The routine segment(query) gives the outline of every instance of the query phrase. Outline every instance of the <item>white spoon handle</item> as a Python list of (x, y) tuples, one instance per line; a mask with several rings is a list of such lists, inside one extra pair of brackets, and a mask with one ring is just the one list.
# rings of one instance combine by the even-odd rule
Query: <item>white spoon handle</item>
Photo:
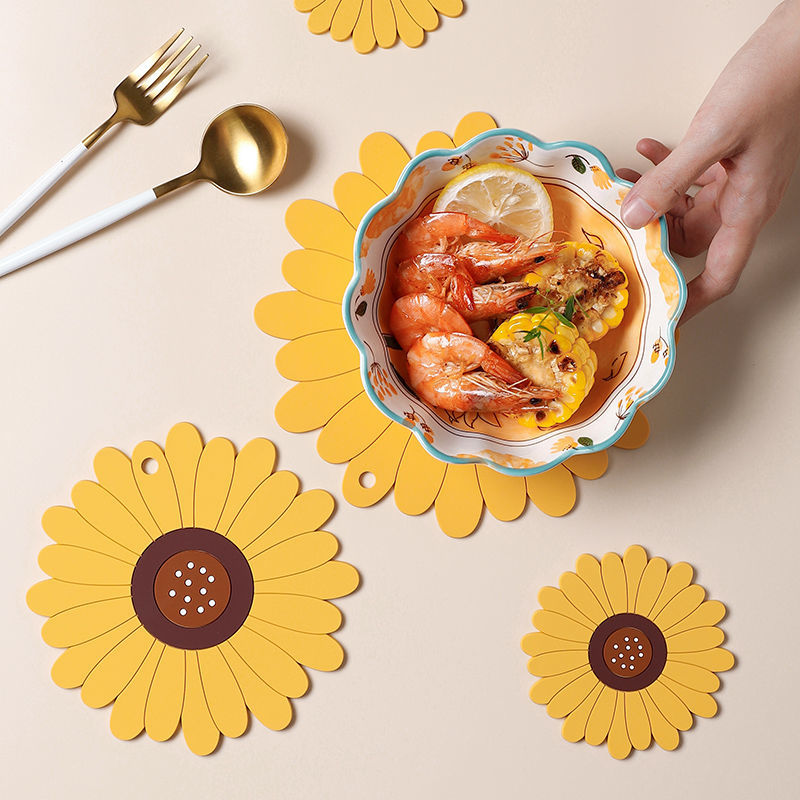
[(41, 176), (6, 209), (0, 215), (0, 237), (10, 228), (76, 164), (89, 152), (83, 144), (79, 143), (45, 173)]
[(35, 243), (0, 261), (0, 277), (72, 244), (122, 219), (154, 202), (158, 198), (152, 188), (148, 190), (75, 223)]

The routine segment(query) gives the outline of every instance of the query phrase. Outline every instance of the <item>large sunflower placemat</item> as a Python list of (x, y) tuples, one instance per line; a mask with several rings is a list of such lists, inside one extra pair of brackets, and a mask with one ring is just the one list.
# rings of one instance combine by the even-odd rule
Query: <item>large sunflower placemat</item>
[(330, 634), (341, 627), (342, 614), (329, 600), (349, 595), (360, 583), (355, 567), (334, 559), (340, 545), (333, 534), (319, 530), (335, 509), (332, 496), (321, 489), (301, 492), (298, 477), (289, 471), (273, 472), (277, 451), (268, 439), (254, 439), (237, 453), (229, 440), (218, 437), (204, 444), (196, 427), (183, 422), (170, 429), (164, 449), (150, 440), (135, 446), (131, 459), (115, 447), (102, 449), (93, 461), (97, 481), (80, 481), (72, 491), (73, 507), (56, 506), (44, 513), (43, 528), (56, 543), (41, 550), (38, 563), (51, 578), (33, 586), (26, 599), (31, 610), (49, 618), (41, 630), (45, 643), (65, 650), (52, 666), (52, 679), (61, 688), (81, 688), (81, 699), (93, 709), (114, 704), (109, 721), (113, 735), (128, 741), (144, 731), (155, 741), (170, 739), (181, 724), (186, 744), (198, 755), (210, 754), (223, 736), (239, 737), (247, 730), (249, 713), (270, 729), (281, 730), (292, 721), (292, 699), (304, 696), (310, 684), (304, 668), (333, 672), (343, 664), (344, 650)]
[[(358, 351), (347, 334), (342, 315), (342, 298), (353, 273), (354, 234), (366, 211), (390, 193), (411, 157), (400, 143), (387, 133), (373, 133), (362, 142), (359, 153), (362, 172), (346, 172), (332, 188), (337, 208), (315, 200), (298, 200), (287, 209), (286, 222), (290, 234), (303, 248), (290, 253), (283, 262), (283, 275), (294, 290), (266, 296), (257, 305), (254, 319), (263, 332), (289, 341), (277, 354), (276, 365), (282, 376), (296, 383), (276, 405), (276, 419), (283, 429), (296, 433), (320, 430), (316, 449), (329, 463), (348, 463), (343, 480), (343, 495), (355, 507), (372, 507), (394, 489), (395, 504), (404, 514), (419, 515), (434, 507), (439, 526), (450, 537), (464, 537), (476, 530), (485, 508), (501, 522), (520, 518), (529, 500), (547, 515), (563, 516), (577, 503), (576, 478), (598, 479), (606, 472), (609, 461), (608, 451), (574, 456), (545, 473), (527, 477), (505, 476), (483, 465), (448, 465), (429, 455), (412, 434), (413, 418), (405, 425), (388, 420), (371, 402), (360, 379)], [(429, 132), (418, 142), (417, 153), (434, 148), (451, 149), (498, 125), (485, 113), (471, 113), (460, 121), (452, 138), (443, 132)], [(615, 448), (634, 449), (643, 445), (649, 436), (649, 424), (639, 411)], [(369, 371), (376, 392), (393, 391), (377, 369)], [(367, 275), (360, 289), (362, 297), (376, 291), (374, 276)], [(564, 436), (561, 449), (577, 449), (578, 443)]]
[(464, 10), (463, 0), (294, 0), (295, 7), (298, 11), (309, 13), (308, 28), (314, 34), (330, 33), (335, 41), (344, 41), (351, 37), (356, 51), (363, 54), (373, 51), (376, 45), (381, 48), (392, 48), (399, 39), (409, 47), (416, 48), (423, 43), (426, 33), (435, 30), (440, 24), (440, 15), (457, 18)]
[(679, 745), (680, 733), (693, 727), (693, 715), (714, 718), (718, 707), (713, 695), (721, 685), (716, 673), (732, 669), (735, 657), (721, 646), (726, 636), (717, 625), (725, 616), (727, 608), (718, 600), (707, 600), (705, 590), (693, 582), (694, 569), (684, 561), (669, 566), (662, 557), (649, 558), (639, 545), (628, 548), (623, 556), (607, 552), (600, 561), (587, 553), (577, 559), (575, 571), (561, 574), (557, 587), (544, 587), (539, 594), (540, 609), (532, 616), (536, 632), (525, 635), (521, 648), (531, 657), (527, 669), (538, 678), (529, 695), (535, 703), (546, 705), (548, 715), (563, 720), (562, 735), (568, 741), (599, 745), (605, 741), (613, 758), (625, 759), (633, 749), (645, 750), (653, 741), (665, 750), (674, 750)]

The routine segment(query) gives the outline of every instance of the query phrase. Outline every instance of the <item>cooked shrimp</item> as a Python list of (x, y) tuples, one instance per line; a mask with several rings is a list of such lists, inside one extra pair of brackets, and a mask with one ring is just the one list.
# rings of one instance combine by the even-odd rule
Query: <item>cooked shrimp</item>
[(506, 277), (520, 276), (548, 258), (553, 258), (562, 248), (561, 244), (532, 239), (518, 239), (509, 243), (475, 241), (455, 246), (451, 253), (464, 264), (477, 283), (485, 283)]
[(471, 335), (471, 329), (462, 315), (442, 299), (423, 293), (416, 293), (399, 298), (392, 307), (389, 323), (393, 335), (403, 349), (407, 352), (416, 341), (431, 332), (452, 332)]
[(558, 396), (555, 390), (533, 386), (526, 378), (481, 340), (467, 334), (435, 332), (425, 334), (412, 346), (407, 355), (410, 385), (421, 398), (432, 405), (449, 411), (462, 412), (472, 411), (520, 414), (533, 411)]
[(491, 226), (463, 213), (445, 212), (427, 214), (413, 219), (404, 227), (396, 247), (396, 254), (399, 261), (405, 261), (423, 253), (446, 252), (461, 240), (480, 240), (501, 243), (510, 243), (518, 240), (515, 236), (501, 233)]

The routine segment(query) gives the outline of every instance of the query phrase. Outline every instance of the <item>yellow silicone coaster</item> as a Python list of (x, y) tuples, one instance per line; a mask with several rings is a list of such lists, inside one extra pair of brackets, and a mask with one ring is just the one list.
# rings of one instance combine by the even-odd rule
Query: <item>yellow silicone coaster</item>
[(423, 43), (426, 33), (437, 29), (441, 16), (457, 17), (464, 11), (463, 0), (294, 0), (295, 8), (299, 11), (309, 13), (308, 24), (309, 30), (315, 34), (330, 33), (334, 40), (343, 41), (352, 37), (354, 48), (360, 53), (369, 53), (377, 47), (392, 48), (398, 38), (409, 47), (416, 48)]
[(679, 732), (692, 728), (694, 715), (710, 718), (718, 713), (713, 695), (721, 685), (716, 673), (733, 668), (734, 656), (721, 646), (725, 635), (717, 625), (727, 613), (723, 603), (707, 599), (705, 590), (693, 582), (693, 568), (683, 561), (669, 567), (662, 557), (649, 558), (641, 545), (628, 548), (623, 556), (607, 552), (600, 561), (585, 553), (577, 559), (575, 571), (562, 573), (558, 588), (546, 586), (539, 593), (540, 608), (532, 617), (538, 631), (524, 636), (521, 648), (530, 656), (529, 671), (539, 678), (529, 693), (533, 702), (546, 705), (549, 716), (564, 720), (561, 733), (567, 741), (598, 745), (607, 740), (608, 752), (616, 759), (625, 759), (633, 749), (646, 750), (653, 741), (665, 750), (673, 750), (679, 745)]
[(332, 672), (340, 667), (345, 653), (331, 634), (341, 626), (341, 612), (328, 600), (352, 593), (360, 581), (355, 567), (334, 559), (340, 545), (335, 536), (319, 529), (334, 511), (333, 497), (323, 490), (300, 491), (300, 481), (291, 471), (274, 471), (276, 448), (266, 439), (254, 439), (237, 453), (231, 441), (219, 437), (204, 444), (195, 426), (182, 422), (168, 432), (165, 449), (150, 441), (135, 446), (131, 459), (115, 448), (103, 448), (93, 460), (97, 481), (80, 481), (72, 490), (73, 507), (51, 507), (43, 516), (44, 531), (57, 543), (42, 549), (38, 563), (51, 578), (33, 586), (26, 597), (31, 610), (49, 618), (41, 632), (46, 644), (66, 650), (52, 666), (53, 681), (63, 688), (81, 687), (81, 699), (93, 709), (113, 704), (109, 726), (116, 737), (129, 741), (144, 731), (155, 741), (170, 739), (180, 723), (186, 743), (195, 754), (207, 755), (217, 747), (220, 736), (238, 737), (247, 730), (249, 712), (268, 728), (283, 730), (293, 718), (290, 698), (302, 697), (310, 686), (305, 668)]
[[(364, 140), (360, 149), (361, 173), (347, 172), (336, 181), (333, 191), (338, 209), (314, 200), (299, 200), (290, 206), (285, 217), (288, 231), (303, 248), (290, 253), (283, 262), (283, 275), (295, 290), (266, 296), (256, 305), (255, 320), (264, 332), (289, 341), (277, 354), (276, 365), (282, 376), (297, 383), (280, 399), (275, 412), (278, 423), (289, 432), (306, 432), (319, 429), (318, 452), (327, 462), (348, 464), (343, 481), (343, 495), (355, 507), (372, 507), (393, 489), (396, 506), (407, 515), (419, 515), (434, 507), (439, 526), (451, 537), (466, 537), (478, 527), (485, 506), (498, 520), (509, 521), (521, 516), (529, 500), (546, 514), (559, 517), (573, 509), (577, 497), (575, 476), (588, 480), (600, 478), (608, 468), (608, 452), (575, 456), (545, 473), (525, 478), (502, 475), (482, 465), (448, 465), (429, 455), (411, 433), (412, 420), (405, 426), (389, 420), (372, 405), (361, 383), (358, 352), (345, 330), (341, 309), (343, 294), (353, 274), (354, 233), (366, 211), (392, 191), (410, 156), (399, 142), (387, 133), (374, 133)], [(484, 113), (471, 113), (461, 120), (452, 138), (441, 132), (429, 132), (418, 142), (417, 153), (432, 148), (452, 148), (497, 125), (493, 119)], [(615, 447), (626, 449), (640, 448), (649, 436), (649, 424), (640, 411)], [(374, 276), (368, 274), (360, 291), (365, 295), (375, 290)], [(392, 390), (382, 384), (379, 371), (371, 375), (377, 391)], [(563, 450), (577, 447), (575, 440), (565, 436), (560, 443)]]

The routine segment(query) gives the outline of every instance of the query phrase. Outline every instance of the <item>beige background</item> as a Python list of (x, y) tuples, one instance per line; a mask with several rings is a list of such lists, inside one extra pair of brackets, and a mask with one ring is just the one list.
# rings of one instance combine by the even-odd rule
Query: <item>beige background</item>
[[(553, 521), (532, 508), (514, 525), (488, 519), (468, 541), (450, 541), (439, 532), (432, 516), (406, 520), (389, 500), (366, 512), (341, 504), (331, 526), (343, 542), (342, 557), (360, 567), (364, 588), (340, 604), (348, 619), (340, 635), (349, 659), (338, 674), (313, 674), (313, 690), (297, 703), (294, 726), (279, 735), (258, 725), (205, 760), (192, 756), (182, 741), (120, 743), (108, 731), (108, 710), (91, 710), (48, 678), (56, 653), (39, 639), (40, 620), (24, 606), (25, 589), (41, 577), (35, 558), (46, 540), (38, 521), (48, 505), (68, 502), (70, 487), (90, 473), (93, 453), (110, 443), (128, 451), (146, 437), (162, 441), (171, 423), (191, 419), (208, 436), (227, 435), (240, 446), (257, 434), (272, 437), (281, 449), (281, 465), (299, 472), (306, 486), (339, 490), (343, 469), (320, 462), (311, 436), (291, 436), (278, 429), (271, 410), (287, 386), (272, 366), (279, 343), (257, 331), (251, 313), (260, 296), (283, 288), (280, 260), (294, 245), (283, 227), (284, 208), (299, 196), (331, 201), (334, 178), (357, 165), (357, 145), (372, 130), (387, 129), (412, 148), (423, 131), (452, 128), (464, 113), (481, 108), (544, 139), (577, 138), (596, 144), (617, 165), (642, 165), (632, 148), (640, 135), (655, 135), (674, 145), (717, 73), (772, 7), (771, 0), (641, 2), (470, 0), (464, 17), (446, 21), (417, 52), (401, 46), (361, 58), (349, 45), (310, 35), (290, 0), (176, 0), (165, 4), (81, 0), (3, 3), (0, 56), (3, 120), (0, 130), (0, 206), (5, 204), (104, 118), (114, 84), (177, 25), (186, 25), (213, 54), (194, 89), (151, 129), (121, 129), (0, 245), (0, 254), (194, 166), (203, 128), (218, 111), (237, 102), (262, 102), (284, 118), (294, 145), (288, 172), (268, 195), (250, 199), (231, 198), (207, 186), (195, 187), (80, 245), (0, 281), (2, 362), (0, 491), (4, 548), (0, 601), (2, 644), (2, 781), (12, 798), (139, 797), (423, 798), (548, 797), (789, 797), (796, 773), (797, 561), (798, 346), (798, 180), (763, 235), (738, 292), (686, 327), (674, 378), (648, 410), (654, 434), (641, 452), (614, 452), (608, 476), (579, 486), (579, 507), (567, 518)], [(636, 542), (658, 555), (697, 564), (699, 581), (731, 608), (724, 626), (740, 666), (724, 677), (718, 718), (699, 721), (674, 754), (653, 749), (616, 764), (603, 748), (567, 744), (558, 724), (526, 698), (530, 682), (520, 648), (540, 586), (554, 581), (584, 550), (599, 554)]]

